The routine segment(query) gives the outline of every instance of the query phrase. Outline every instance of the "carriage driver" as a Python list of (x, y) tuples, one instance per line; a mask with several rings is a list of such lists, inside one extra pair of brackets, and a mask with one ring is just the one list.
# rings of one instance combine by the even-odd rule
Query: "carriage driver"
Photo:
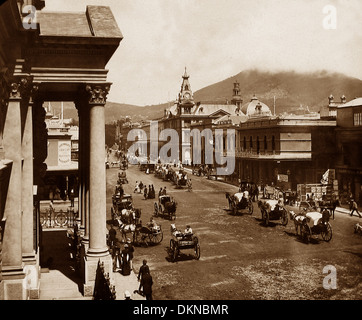
[(191, 225), (187, 225), (184, 233), (186, 235), (193, 234), (193, 232), (190, 226)]
[(151, 217), (149, 222), (147, 224), (148, 227), (152, 229), (157, 228), (157, 224), (154, 220), (153, 217)]

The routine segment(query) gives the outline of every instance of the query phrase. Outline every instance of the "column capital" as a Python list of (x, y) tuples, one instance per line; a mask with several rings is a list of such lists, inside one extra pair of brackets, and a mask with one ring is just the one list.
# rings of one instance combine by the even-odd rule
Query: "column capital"
[(105, 105), (107, 96), (110, 89), (111, 83), (103, 83), (99, 84), (86, 84), (85, 89), (87, 97), (87, 101), (89, 105)]

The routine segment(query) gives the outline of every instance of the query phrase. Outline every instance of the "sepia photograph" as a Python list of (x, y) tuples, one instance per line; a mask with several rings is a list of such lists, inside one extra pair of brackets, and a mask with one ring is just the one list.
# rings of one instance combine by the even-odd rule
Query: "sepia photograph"
[(237, 303), (244, 301), (349, 301), (362, 299), (362, 0), (2, 0), (0, 4), (0, 300), (66, 301), (131, 300), (138, 302), (122, 304), (129, 316), (177, 317), (194, 315), (226, 317), (239, 312)]

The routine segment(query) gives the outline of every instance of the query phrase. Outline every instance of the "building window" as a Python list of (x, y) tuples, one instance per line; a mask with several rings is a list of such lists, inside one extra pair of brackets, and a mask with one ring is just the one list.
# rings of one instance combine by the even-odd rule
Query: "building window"
[(354, 113), (354, 126), (362, 126), (362, 113)]
[(260, 152), (260, 146), (259, 137), (257, 137), (257, 154), (261, 153)]
[(272, 151), (275, 152), (275, 136), (272, 136)]
[(253, 143), (252, 136), (250, 136), (250, 148), (251, 152), (253, 148)]
[(267, 149), (267, 138), (268, 137), (264, 136), (264, 150), (266, 153)]
[(247, 146), (246, 148), (246, 137), (244, 137), (243, 145), (243, 149), (246, 150)]

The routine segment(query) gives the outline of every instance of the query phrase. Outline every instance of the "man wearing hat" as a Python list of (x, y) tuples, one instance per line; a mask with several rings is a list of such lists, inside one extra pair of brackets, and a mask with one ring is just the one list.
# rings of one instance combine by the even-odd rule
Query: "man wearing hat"
[(184, 233), (187, 234), (192, 234), (193, 232), (190, 226), (191, 225), (187, 225)]
[(140, 267), (138, 275), (138, 280), (140, 283), (139, 288), (138, 290), (140, 294), (141, 292), (141, 288), (143, 288), (142, 279), (145, 274), (150, 272), (149, 270), (149, 266), (147, 264), (147, 260), (144, 259), (143, 261), (143, 265)]

